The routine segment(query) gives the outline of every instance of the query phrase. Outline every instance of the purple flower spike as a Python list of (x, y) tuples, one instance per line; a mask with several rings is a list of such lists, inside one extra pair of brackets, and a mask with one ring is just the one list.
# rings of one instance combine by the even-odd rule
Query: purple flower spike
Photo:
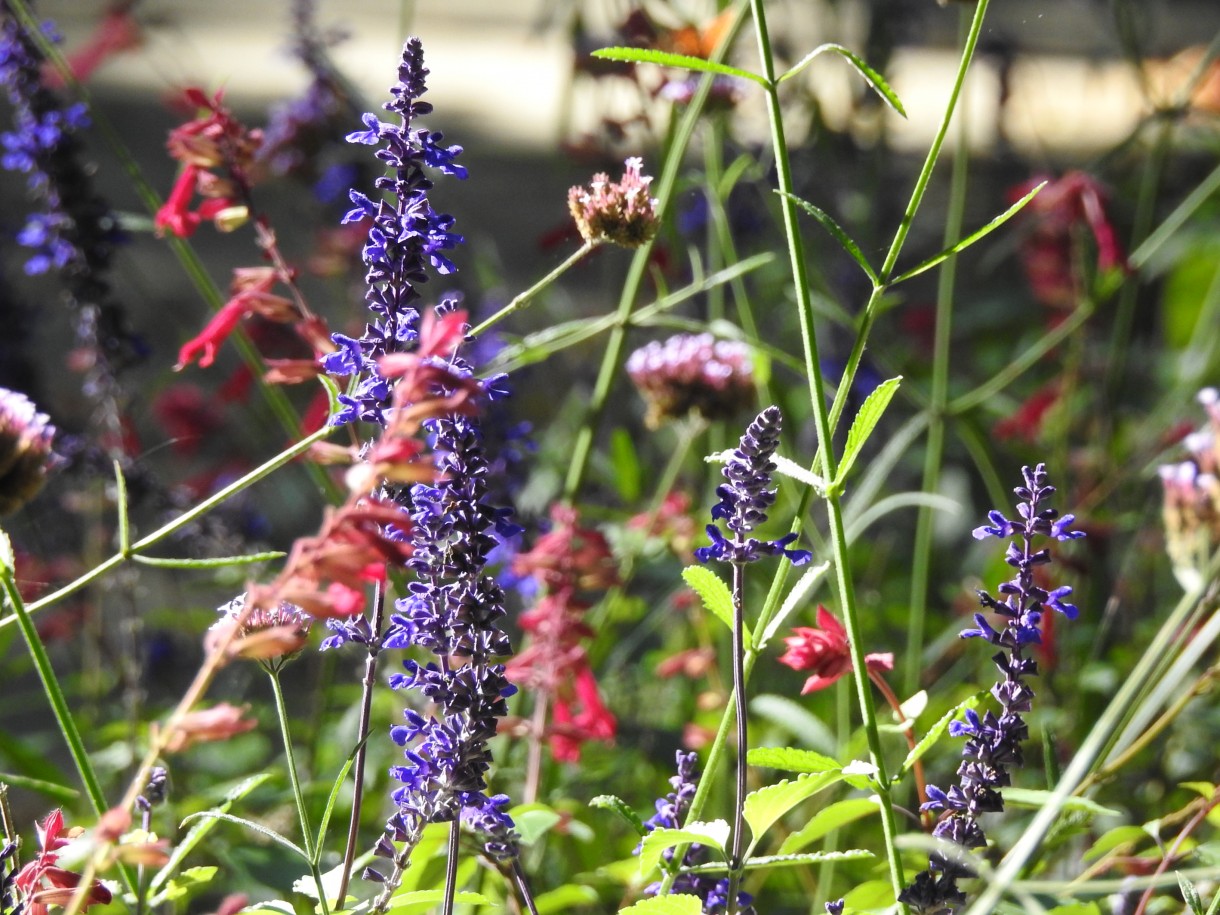
[[(1023, 764), (1021, 744), (1029, 734), (1022, 715), (1030, 710), (1034, 694), (1023, 678), (1037, 674), (1037, 662), (1024, 656), (1027, 646), (1041, 642), (1040, 623), (1047, 607), (1074, 620), (1078, 608), (1064, 600), (1072, 591), (1065, 586), (1048, 591), (1035, 584), (1034, 569), (1051, 561), (1050, 551), (1033, 547), (1038, 537), (1069, 541), (1085, 535), (1068, 529), (1074, 518), (1042, 505), (1056, 490), (1046, 482), (1046, 468), (1040, 463), (1035, 469), (1023, 468), (1024, 485), (1016, 488), (1018, 521), (1012, 521), (996, 510), (988, 514), (989, 523), (973, 531), (977, 540), (990, 536), (1008, 540), (1005, 561), (1017, 570), (1015, 577), (997, 588), (1002, 600), (980, 590), (980, 605), (1000, 617), (1005, 625), (995, 629), (982, 613), (975, 614), (975, 625), (960, 632), (961, 638), (980, 637), (1001, 649), (992, 657), (1003, 678), (990, 690), (1002, 709), (999, 715), (968, 710), (963, 719), (949, 723), (949, 735), (966, 738), (958, 771), (959, 783), (947, 792), (928, 784), (928, 802), (921, 808), (946, 810), (932, 834), (964, 849), (983, 848), (987, 842), (978, 818), (984, 813), (1004, 810), (999, 789), (1011, 783), (1010, 770)], [(898, 897), (914, 912), (924, 915), (944, 915), (967, 900), (956, 884), (959, 878), (975, 876), (963, 852), (946, 851), (930, 854), (928, 867)]]
[(763, 541), (746, 536), (767, 519), (767, 509), (774, 503), (776, 491), (770, 484), (775, 465), (771, 459), (778, 447), (782, 418), (778, 408), (772, 405), (758, 415), (748, 428), (739, 445), (725, 464), (723, 474), (728, 482), (718, 487), (717, 494), (720, 500), (712, 509), (712, 519), (724, 521), (724, 525), (733, 535), (732, 539), (726, 538), (716, 525), (707, 525), (707, 531), (712, 544), (695, 550), (696, 559), (705, 563), (714, 559), (735, 563), (753, 562), (765, 555), (782, 555), (796, 565), (805, 564), (813, 555), (805, 550), (787, 548), (797, 537), (793, 533), (773, 541)]

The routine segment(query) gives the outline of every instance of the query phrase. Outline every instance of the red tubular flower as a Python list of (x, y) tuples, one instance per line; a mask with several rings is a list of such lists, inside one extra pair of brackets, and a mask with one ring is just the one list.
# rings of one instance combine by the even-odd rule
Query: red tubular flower
[[(66, 905), (72, 898), (80, 882), (81, 875), (58, 867), (58, 851), (69, 845), (71, 840), (81, 833), (78, 829), (65, 832), (62, 810), (57, 809), (36, 827), (40, 849), (38, 856), (22, 868), (14, 877), (14, 884), (24, 897), (28, 915), (47, 915), (49, 905)], [(82, 911), (95, 904), (108, 904), (112, 898), (111, 892), (99, 880), (93, 880), (82, 905)]]
[[(143, 42), (143, 35), (139, 24), (131, 14), (129, 9), (117, 6), (107, 12), (98, 23), (86, 42), (65, 56), (66, 62), (74, 80), (84, 84), (108, 59), (128, 50), (139, 48)], [(43, 75), (44, 83), (50, 88), (59, 89), (64, 87), (64, 82), (57, 69), (47, 65)]]
[(996, 423), (993, 429), (996, 440), (1005, 440), (1017, 438), (1033, 444), (1040, 434), (1044, 418), (1048, 411), (1059, 401), (1060, 393), (1058, 382), (1052, 382), (1036, 391), (1008, 417)]
[[(801, 691), (802, 695), (826, 688), (852, 670), (851, 654), (845, 631), (841, 623), (823, 606), (817, 607), (817, 623), (821, 628), (795, 627), (791, 636), (783, 640), (789, 649), (779, 659), (780, 663), (799, 671), (809, 670), (815, 673), (806, 680)], [(870, 672), (893, 670), (893, 653), (874, 653), (865, 656), (866, 666)]]

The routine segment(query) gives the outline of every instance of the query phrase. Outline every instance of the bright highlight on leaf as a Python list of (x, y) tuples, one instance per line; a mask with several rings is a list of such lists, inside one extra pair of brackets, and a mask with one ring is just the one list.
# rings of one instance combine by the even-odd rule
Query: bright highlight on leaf
[(724, 64), (698, 57), (671, 53), (648, 49), (624, 47), (611, 47), (592, 52), (592, 56), (601, 59), (625, 62), (645, 63), (739, 78), (749, 80), (765, 87), (767, 83), (765, 78), (757, 74)]

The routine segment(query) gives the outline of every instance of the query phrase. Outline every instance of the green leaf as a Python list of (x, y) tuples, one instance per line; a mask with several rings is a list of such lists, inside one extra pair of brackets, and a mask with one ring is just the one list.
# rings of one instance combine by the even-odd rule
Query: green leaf
[(836, 485), (841, 487), (863, 447), (897, 390), (903, 376), (898, 376), (881, 383), (870, 393), (860, 408), (849, 430), (843, 456), (838, 467)]
[[(443, 902), (445, 893), (443, 889), (404, 892), (394, 896), (391, 904), (385, 912), (390, 913), (404, 913), (408, 911), (422, 911), (438, 903)], [(481, 893), (468, 891), (460, 891), (455, 893), (454, 900), (456, 904), (498, 907), (494, 902)]]
[(934, 267), (972, 245), (993, 231), (1021, 210), (1048, 182), (1044, 181), (1008, 209), (981, 228), (955, 244), (894, 279), (887, 285), (891, 287), (920, 274)]
[[(707, 610), (726, 625), (731, 631), (734, 624), (734, 617), (732, 596), (728, 586), (714, 572), (703, 566), (689, 566), (683, 570), (682, 575), (685, 582), (698, 594)], [(743, 640), (745, 649), (749, 650), (753, 644), (752, 635), (749, 626), (743, 623)]]
[(15, 572), (15, 558), (10, 539), (4, 530), (0, 528), (0, 567), (11, 572)]
[(631, 504), (639, 499), (642, 488), (642, 470), (636, 450), (634, 438), (628, 430), (620, 427), (615, 429), (611, 439), (610, 458), (614, 472), (613, 477), (619, 495), (624, 503)]
[(816, 219), (860, 267), (875, 286), (880, 285), (879, 277), (857, 244), (827, 212), (798, 196), (777, 190), (776, 193), (787, 197)]
[(1089, 901), (1087, 902), (1075, 902), (1062, 905), (1046, 910), (1045, 915), (1101, 915), (1101, 910), (1096, 902)]
[(848, 911), (874, 911), (878, 912), (890, 909), (896, 902), (892, 884), (885, 880), (872, 880), (859, 883), (843, 897)]
[(729, 837), (730, 826), (724, 819), (709, 822), (696, 822), (687, 824), (681, 829), (657, 829), (648, 834), (641, 843), (640, 858), (640, 875), (647, 876), (658, 867), (664, 851), (675, 846), (697, 843), (719, 852), (723, 857), (725, 844)]
[(613, 795), (599, 795), (589, 801), (589, 805), (596, 808), (612, 810), (625, 820), (642, 838), (650, 832), (645, 826), (643, 821), (636, 812), (621, 799)]
[(1111, 829), (1102, 834), (1082, 855), (1082, 861), (1089, 861), (1098, 859), (1115, 850), (1132, 850), (1149, 842), (1152, 838), (1145, 829), (1136, 825), (1123, 825)]
[(830, 805), (816, 813), (804, 827), (786, 837), (779, 849), (780, 854), (791, 854), (797, 852), (824, 837), (832, 831), (858, 819), (878, 812), (880, 808), (873, 798), (848, 798)]
[(318, 830), (315, 847), (319, 849), (325, 847), (329, 825), (339, 793), (354, 763), (359, 747), (352, 750), (332, 785), (324, 812)]
[(549, 806), (539, 803), (520, 805), (511, 810), (511, 817), (521, 837), (522, 843), (527, 846), (533, 845), (548, 831), (562, 820), (561, 815)]
[(750, 700), (749, 709), (752, 714), (782, 729), (793, 736), (794, 741), (803, 745), (818, 748), (824, 752), (834, 752), (837, 740), (826, 724), (813, 714), (803, 705), (785, 696), (763, 693)]
[(672, 894), (644, 899), (624, 909), (620, 910), (619, 915), (701, 915), (703, 908), (703, 900), (696, 896), (684, 894)]
[(842, 773), (837, 769), (816, 774), (802, 775), (791, 781), (783, 780), (750, 793), (743, 802), (743, 817), (750, 826), (752, 839), (751, 848), (755, 846), (769, 828), (795, 806), (812, 795), (842, 780)]
[(551, 915), (593, 905), (599, 901), (599, 895), (596, 889), (590, 886), (574, 884), (566, 884), (535, 897), (534, 902), (535, 911), (540, 915)]
[(1180, 873), (1175, 876), (1177, 877), (1181, 893), (1194, 915), (1204, 915), (1204, 910), (1202, 901), (1192, 882)]
[(830, 566), (829, 560), (806, 571), (793, 587), (778, 611), (764, 629), (757, 647), (759, 651), (763, 650), (780, 628), (801, 605), (809, 591), (825, 573)]
[(146, 565), (167, 568), (194, 569), (208, 569), (251, 564), (275, 560), (285, 557), (287, 553), (280, 551), (265, 551), (257, 553), (235, 556), (195, 559), (185, 558), (153, 557), (137, 554), (131, 557), (135, 562)]
[[(1037, 809), (1044, 807), (1053, 798), (1053, 791), (1011, 787), (1001, 788), (1001, 793), (1007, 806)], [(1060, 811), (1086, 813), (1098, 816), (1122, 816), (1122, 811), (1105, 807), (1088, 798), (1080, 797), (1069, 797), (1061, 800)]]
[(787, 747), (764, 747), (747, 750), (747, 761), (750, 766), (765, 767), (806, 774), (817, 774), (830, 771), (838, 771), (843, 767), (835, 759), (813, 751)]
[(896, 94), (881, 74), (874, 69), (861, 58), (843, 46), (833, 43), (828, 43), (817, 47), (791, 68), (778, 78), (777, 84), (795, 76), (808, 66), (816, 57), (827, 51), (837, 53), (844, 57), (894, 110), (903, 117), (907, 117), (905, 110)]
[(592, 52), (592, 56), (601, 59), (637, 63), (649, 63), (664, 66), (735, 77), (749, 80), (767, 88), (767, 80), (760, 75), (724, 64), (693, 56), (676, 54), (649, 49), (626, 47), (609, 47)]
[(80, 791), (47, 780), (29, 777), (13, 773), (0, 772), (0, 783), (16, 789), (35, 792), (43, 795), (61, 804), (70, 804), (80, 797)]
[[(204, 818), (195, 824), (183, 839), (175, 845), (168, 860), (152, 879), (149, 885), (149, 892), (154, 895), (153, 904), (157, 903), (155, 896), (157, 892), (177, 870), (185, 859), (215, 827), (219, 821), (214, 818)], [(225, 800), (210, 812), (226, 814), (234, 802), (241, 799), (272, 777), (269, 773), (260, 773), (254, 776), (244, 779), (226, 793)]]
[(309, 864), (309, 857), (303, 849), (279, 833), (264, 825), (247, 819), (216, 811), (203, 811), (191, 815), (182, 820), (181, 826), (195, 819), (214, 819), (232, 823), (242, 826), (267, 838), (284, 848), (293, 852)]
[[(743, 865), (744, 870), (769, 869), (775, 867), (798, 866), (829, 861), (852, 860), (861, 860), (875, 857), (875, 853), (862, 849), (850, 849), (846, 850), (796, 854), (779, 854), (747, 858)], [(690, 873), (722, 873), (727, 871), (727, 864), (706, 864), (683, 869)]]
[(983, 698), (989, 694), (987, 691), (980, 691), (948, 711), (936, 722), (910, 751), (904, 760), (895, 780), (899, 780), (911, 770), (915, 762), (922, 758), (927, 752), (943, 735), (951, 723), (964, 713), (968, 709), (976, 708)]
[(157, 905), (181, 900), (209, 884), (214, 878), (219, 869), (215, 866), (200, 866), (187, 869), (170, 880), (163, 891), (151, 900)]
[(331, 377), (324, 372), (316, 376), (325, 389), (328, 401), (328, 416), (333, 416), (343, 407), (339, 399), (340, 391), (338, 383)]

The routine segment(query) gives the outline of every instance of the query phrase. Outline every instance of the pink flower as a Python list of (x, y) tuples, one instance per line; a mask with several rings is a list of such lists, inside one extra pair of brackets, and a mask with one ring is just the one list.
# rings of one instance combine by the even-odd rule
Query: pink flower
[(226, 740), (238, 734), (251, 730), (257, 726), (257, 720), (244, 717), (250, 706), (235, 706), (229, 703), (221, 703), (211, 708), (187, 712), (179, 721), (169, 736), (164, 749), (170, 753), (182, 751), (196, 743)]
[[(823, 605), (817, 607), (817, 623), (822, 628), (794, 627), (793, 635), (784, 639), (788, 649), (779, 659), (780, 663), (799, 671), (814, 671), (802, 687), (801, 695), (826, 688), (852, 670), (851, 656), (846, 633), (840, 622)], [(864, 656), (869, 673), (893, 670), (893, 653), (875, 653)]]
[[(14, 884), (23, 895), (28, 915), (47, 915), (49, 905), (65, 905), (72, 899), (80, 882), (81, 875), (58, 867), (58, 851), (69, 845), (71, 840), (80, 834), (80, 830), (65, 831), (62, 811), (57, 809), (37, 826), (38, 841), (41, 849), (37, 857), (26, 865), (15, 875)], [(109, 904), (112, 898), (111, 892), (98, 880), (94, 880), (84, 899), (82, 911), (95, 904)]]

